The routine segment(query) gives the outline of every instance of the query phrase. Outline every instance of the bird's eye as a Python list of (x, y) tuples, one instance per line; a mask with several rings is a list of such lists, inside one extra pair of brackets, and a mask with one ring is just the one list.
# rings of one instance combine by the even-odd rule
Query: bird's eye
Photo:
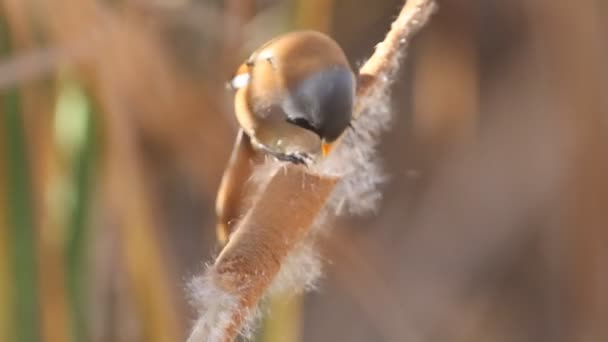
[(288, 118), (287, 121), (302, 128), (309, 130), (317, 134), (317, 135), (321, 135), (318, 129), (314, 126), (307, 120), (303, 118)]

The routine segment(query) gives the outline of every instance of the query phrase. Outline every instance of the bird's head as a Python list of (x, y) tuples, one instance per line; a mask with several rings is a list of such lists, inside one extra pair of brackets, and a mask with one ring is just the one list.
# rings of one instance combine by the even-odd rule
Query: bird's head
[(326, 155), (331, 151), (331, 147), (348, 127), (351, 122), (355, 88), (355, 77), (342, 50), (336, 42), (322, 33), (311, 31), (299, 31), (286, 34), (267, 42), (258, 49), (240, 66), (229, 84), (230, 88), (236, 90), (235, 101), (236, 117), (246, 133), (264, 150), (280, 159), (298, 162), (302, 155), (312, 160)]

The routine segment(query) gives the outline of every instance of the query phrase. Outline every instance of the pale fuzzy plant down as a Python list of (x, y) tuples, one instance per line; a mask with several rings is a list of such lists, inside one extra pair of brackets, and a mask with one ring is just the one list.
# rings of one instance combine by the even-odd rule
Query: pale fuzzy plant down
[[(377, 152), (377, 147), (380, 139), (381, 133), (389, 128), (391, 120), (391, 109), (389, 87), (377, 87), (364, 99), (359, 99), (362, 103), (361, 115), (352, 121), (351, 126), (344, 134), (339, 144), (327, 159), (318, 165), (317, 169), (318, 173), (341, 177), (329, 200), (326, 208), (332, 215), (357, 214), (363, 214), (377, 210), (382, 195), (378, 187), (386, 181), (387, 177), (382, 168), (381, 162)], [(390, 83), (388, 75), (383, 83)]]
[(317, 282), (322, 274), (322, 264), (316, 247), (314, 234), (309, 234), (309, 236), (295, 246), (293, 250), (288, 255), (282, 264), (280, 270), (267, 291), (267, 295), (271, 296), (281, 294), (300, 293), (316, 289)]
[(255, 326), (261, 316), (258, 308), (250, 309), (241, 307), (239, 303), (239, 297), (220, 288), (216, 284), (212, 270), (209, 266), (203, 275), (195, 278), (189, 283), (190, 303), (197, 311), (197, 318), (187, 342), (220, 342), (225, 341), (225, 331), (232, 323), (234, 314), (238, 313), (245, 317), (245, 321), (242, 325), (239, 334), (249, 341), (254, 336)]

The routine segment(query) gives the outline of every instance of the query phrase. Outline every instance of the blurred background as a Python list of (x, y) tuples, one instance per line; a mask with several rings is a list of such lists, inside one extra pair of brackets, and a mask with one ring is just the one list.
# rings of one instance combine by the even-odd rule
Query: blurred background
[[(318, 291), (301, 297), (271, 299), (263, 305), (270, 314), (263, 321), (257, 341), (608, 341), (608, 47), (608, 2), (601, 0), (443, 0), (431, 23), (414, 40), (393, 91), (394, 118), (392, 130), (383, 137), (381, 150), (390, 179), (383, 190), (384, 198), (377, 213), (365, 217), (341, 218), (321, 245), (326, 270)], [(397, 0), (152, 0), (0, 0), (0, 341), (183, 341), (195, 316), (186, 299), (185, 285), (218, 251), (214, 229), (214, 197), (237, 129), (230, 96), (223, 85), (240, 61), (264, 40), (286, 31), (307, 27), (330, 33), (344, 48), (355, 67), (361, 64), (384, 35), (403, 3)]]

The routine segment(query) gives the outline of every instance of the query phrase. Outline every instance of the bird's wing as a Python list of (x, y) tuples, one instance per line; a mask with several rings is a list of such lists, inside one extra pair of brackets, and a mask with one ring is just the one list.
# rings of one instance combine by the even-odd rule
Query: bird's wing
[(241, 129), (239, 129), (229, 161), (222, 177), (216, 200), (216, 207), (217, 223), (216, 227), (218, 240), (223, 244), (227, 242), (233, 226), (235, 222), (245, 211), (244, 195), (246, 194), (247, 182), (253, 171), (255, 161), (256, 153), (247, 134)]

